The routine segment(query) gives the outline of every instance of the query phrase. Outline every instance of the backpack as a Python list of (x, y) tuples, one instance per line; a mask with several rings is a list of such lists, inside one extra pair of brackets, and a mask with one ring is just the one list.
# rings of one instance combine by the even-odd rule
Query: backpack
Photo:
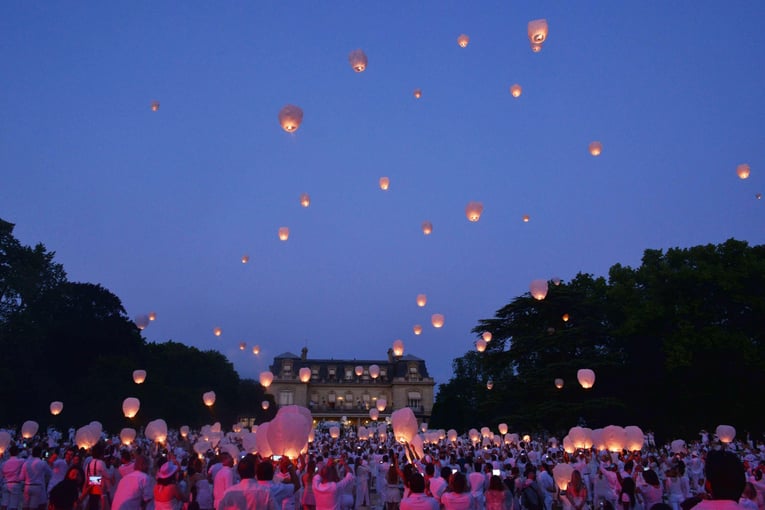
[(542, 510), (543, 506), (542, 505), (541, 499), (538, 493), (533, 486), (526, 486), (521, 492), (521, 503), (523, 507), (527, 510)]

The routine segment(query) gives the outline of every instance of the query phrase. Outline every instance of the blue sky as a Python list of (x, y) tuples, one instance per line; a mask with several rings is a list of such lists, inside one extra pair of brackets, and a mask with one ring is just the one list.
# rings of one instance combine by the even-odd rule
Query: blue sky
[[(120, 297), (130, 316), (156, 311), (157, 319), (143, 332), (149, 341), (173, 340), (226, 353), (242, 376), (256, 378), (276, 354), (308, 347), (311, 358), (382, 358), (395, 339), (403, 339), (407, 353), (423, 357), (439, 384), (449, 379), (452, 359), (472, 349), (472, 327), (523, 292), (535, 278), (572, 278), (578, 271), (604, 276), (612, 264), (639, 265), (643, 250), (721, 242), (732, 237), (761, 245), (765, 239), (765, 202), (754, 197), (765, 190), (765, 102), (762, 98), (765, 6), (762, 2), (435, 2), (8, 2), (0, 4), (0, 58), (3, 64), (0, 125), (0, 217), (17, 224), (16, 235), (24, 244), (44, 243), (64, 265), (71, 280), (100, 283)], [(297, 104), (305, 111), (302, 126), (292, 135), (281, 130), (276, 115), (285, 104)], [(526, 32), (529, 20), (547, 18), (550, 32), (541, 52), (532, 54)], [(353, 73), (347, 55), (360, 47), (370, 60), (365, 73)], [(485, 206), (479, 223), (467, 222), (464, 206), (475, 199)], [(586, 149), (593, 139), (603, 142), (603, 155), (592, 158)], [(734, 171), (741, 162), (752, 166), (751, 178), (741, 181)], [(446, 315), (442, 330), (429, 326), (432, 312)], [(424, 236), (419, 227), (425, 219), (433, 223), (433, 235)], [(287, 243), (276, 238), (281, 225), (292, 230)], [(418, 309), (414, 297), (426, 292), (428, 305)], [(377, 187), (380, 176), (391, 178), (388, 192)], [(310, 208), (298, 205), (302, 192), (311, 194)], [(524, 88), (517, 100), (508, 91), (515, 82)], [(471, 36), (466, 49), (455, 43), (461, 33)], [(419, 337), (411, 329), (418, 322), (425, 329)]]

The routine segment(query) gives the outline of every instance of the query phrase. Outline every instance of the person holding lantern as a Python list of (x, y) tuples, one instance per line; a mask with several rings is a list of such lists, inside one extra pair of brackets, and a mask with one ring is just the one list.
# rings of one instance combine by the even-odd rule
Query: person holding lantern
[[(322, 468), (321, 473), (313, 477), (312, 486), (316, 503), (316, 510), (341, 510), (341, 500), (344, 489), (354, 483), (355, 478), (353, 474), (350, 470), (346, 470), (344, 477), (340, 479), (336, 466), (331, 460)], [(345, 468), (345, 459), (341, 458), (337, 465), (342, 468)]]

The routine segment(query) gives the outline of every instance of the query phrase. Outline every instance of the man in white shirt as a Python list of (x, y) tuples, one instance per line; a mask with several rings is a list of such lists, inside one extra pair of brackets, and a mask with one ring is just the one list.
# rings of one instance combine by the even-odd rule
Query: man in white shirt
[(24, 481), (23, 506), (24, 510), (43, 510), (47, 503), (47, 493), (46, 488), (52, 474), (51, 470), (47, 463), (41, 459), (42, 450), (40, 446), (35, 446), (32, 450), (32, 455), (24, 464), (21, 471), (21, 475)]
[[(215, 508), (217, 510), (279, 510), (271, 493), (271, 484), (274, 474), (273, 466), (269, 460), (265, 460), (259, 463), (256, 468), (256, 459), (254, 455), (248, 454), (238, 463), (237, 470), (242, 481), (228, 488), (223, 495)], [(258, 474), (258, 481), (255, 480), (256, 469)]]
[(425, 486), (424, 477), (419, 473), (414, 473), (410, 478), (409, 482), (410, 488), (409, 496), (401, 500), (400, 505), (400, 510), (439, 510), (440, 506), (437, 500), (431, 496), (427, 496), (424, 492)]
[(123, 477), (118, 483), (111, 506), (111, 510), (142, 510), (153, 498), (153, 484), (151, 479), (146, 473), (148, 470), (148, 460), (143, 455), (137, 455), (134, 462), (134, 470)]
[(220, 453), (221, 461), (221, 465), (214, 477), (213, 482), (213, 488), (214, 508), (217, 508), (227, 489), (235, 484), (233, 465), (233, 458), (226, 452)]
[(24, 460), (18, 457), (19, 449), (17, 445), (12, 444), (9, 449), (10, 456), (2, 465), (1, 471), (4, 482), (0, 504), (0, 510), (7, 510), (8, 508), (15, 510), (19, 507), (22, 501), (23, 489), (24, 484), (21, 472), (24, 464)]

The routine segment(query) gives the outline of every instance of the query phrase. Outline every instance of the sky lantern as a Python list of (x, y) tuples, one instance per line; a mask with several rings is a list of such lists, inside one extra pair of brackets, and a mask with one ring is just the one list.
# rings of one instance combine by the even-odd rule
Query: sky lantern
[(254, 345), (252, 351), (254, 355), (259, 355), (260, 353), (260, 346), (258, 345)]
[(500, 434), (504, 436), (508, 431), (508, 425), (505, 423), (500, 423), (498, 426), (498, 430)]
[(204, 393), (203, 392), (202, 399), (204, 404), (209, 407), (213, 406), (216, 400), (216, 395), (214, 391), (209, 391)]
[(595, 379), (595, 373), (590, 369), (579, 369), (577, 372), (577, 379), (581, 386), (585, 389), (590, 389), (594, 385)]
[(243, 351), (246, 349), (246, 342), (240, 342), (239, 344), (239, 348), (242, 352)]
[(154, 311), (150, 312), (149, 311), (148, 317), (149, 321), (155, 321), (157, 316), (156, 312), (152, 312)]
[(528, 35), (533, 51), (535, 46), (539, 47), (535, 52), (541, 51), (541, 46), (546, 40), (548, 33), (548, 25), (546, 19), (536, 19), (538, 20), (533, 20), (528, 23)]
[(487, 390), (492, 390), (494, 385), (493, 380), (488, 380), (486, 384)]
[(561, 278), (556, 276), (553, 276), (551, 280), (555, 286), (559, 286), (561, 282)]
[(289, 237), (290, 231), (288, 227), (280, 227), (278, 230), (278, 238), (282, 241), (287, 241)]
[(425, 306), (427, 302), (427, 298), (426, 294), (418, 294), (416, 298), (416, 302), (418, 307), (423, 307)]
[(350, 52), (349, 57), (349, 62), (354, 71), (358, 73), (362, 72), (367, 68), (368, 60), (366, 54), (360, 49), (355, 49)]
[(760, 200), (762, 198), (762, 194), (758, 192), (758, 193), (755, 194), (755, 198), (758, 200)]
[(160, 106), (160, 105), (159, 101), (152, 101), (151, 106), (151, 110), (154, 112), (158, 111)]
[(602, 146), (601, 142), (597, 141), (594, 141), (589, 144), (589, 152), (592, 156), (596, 157), (600, 155), (602, 152)]
[(132, 428), (123, 428), (120, 432), (120, 440), (123, 445), (127, 446), (131, 444), (134, 440), (136, 436), (136, 430)]
[(149, 316), (146, 314), (140, 314), (140, 315), (135, 316), (134, 321), (139, 330), (143, 330), (149, 325), (150, 319), (149, 321)]
[(565, 462), (558, 462), (553, 469), (553, 476), (556, 486), (562, 491), (566, 490), (570, 480), (571, 480), (571, 476), (574, 469), (573, 465)]
[(147, 374), (146, 370), (140, 369), (133, 371), (133, 379), (135, 384), (141, 384), (146, 381)]
[(379, 185), (380, 189), (384, 191), (389, 189), (390, 181), (389, 177), (384, 176), (379, 178)]
[(547, 280), (541, 279), (536, 279), (531, 282), (530, 287), (530, 292), (532, 297), (537, 300), (542, 300), (546, 297), (548, 290), (548, 284)]
[(421, 89), (417, 88), (418, 89), (415, 89), (413, 94), (416, 99), (420, 99), (422, 97), (422, 93)]
[(357, 377), (361, 377), (363, 374), (363, 367), (360, 365), (359, 365), (354, 368), (354, 372)]
[(55, 416), (61, 413), (63, 409), (63, 403), (60, 401), (54, 401), (50, 403), (50, 413)]
[(458, 36), (457, 41), (458, 45), (462, 48), (466, 48), (469, 43), (470, 38), (466, 34), (462, 34)]
[(413, 326), (413, 331), (415, 335), (419, 335), (422, 333), (423, 329), (421, 325), (419, 324), (417, 324)]
[(424, 221), (422, 224), (422, 231), (424, 235), (429, 235), (431, 234), (433, 230), (433, 226), (431, 222), (429, 221)]
[(564, 380), (561, 378), (557, 378), (554, 380), (554, 384), (557, 389), (562, 389), (564, 385)]
[(302, 193), (300, 196), (300, 205), (305, 208), (309, 207), (310, 203), (310, 197), (308, 193)]
[(242, 264), (246, 264), (248, 263), (250, 259), (249, 255), (246, 254), (241, 257), (241, 262)]
[(372, 420), (375, 421), (379, 418), (379, 411), (377, 408), (373, 408), (369, 410), (369, 415)]
[(612, 452), (620, 452), (625, 448), (626, 440), (626, 433), (622, 427), (614, 425), (610, 425), (603, 428), (603, 440), (607, 449)]
[(458, 435), (457, 431), (454, 429), (449, 429), (447, 432), (447, 439), (452, 442), (456, 442)]
[(739, 166), (738, 164), (736, 171), (739, 178), (743, 180), (743, 179), (747, 179), (750, 175), (750, 166), (747, 164), (740, 164)]
[(270, 406), (270, 402), (267, 400), (263, 400), (261, 404), (262, 409), (264, 410), (268, 410)]
[(125, 417), (130, 418), (134, 418), (138, 412), (140, 408), (140, 402), (138, 398), (133, 397), (129, 397), (124, 399), (122, 406), (123, 413)]
[(2, 456), (10, 444), (12, 438), (10, 434), (6, 431), (0, 429), (0, 456)]
[(727, 444), (731, 443), (735, 439), (736, 431), (734, 427), (729, 425), (719, 425), (716, 429), (716, 434), (721, 443)]
[(402, 443), (411, 443), (418, 432), (418, 427), (417, 420), (411, 408), (405, 407), (394, 411), (391, 415), (391, 422), (395, 439)]
[(80, 448), (88, 449), (95, 445), (98, 441), (100, 439), (102, 430), (92, 422), (76, 430), (75, 437), (75, 444)]
[(273, 381), (274, 377), (273, 373), (269, 371), (264, 371), (260, 373), (259, 377), (259, 381), (261, 385), (265, 388), (269, 387)]
[(218, 337), (220, 337), (222, 333), (222, 329), (219, 327), (215, 327), (213, 330), (213, 334)]
[(477, 340), (476, 339), (475, 346), (477, 351), (479, 352), (483, 352), (485, 351), (487, 346), (487, 342), (481, 338)]
[(531, 48), (532, 52), (537, 53), (541, 51), (542, 47), (542, 45), (541, 44), (531, 43)]
[(630, 451), (638, 451), (642, 450), (645, 440), (645, 436), (643, 432), (639, 427), (635, 426), (628, 426), (624, 428), (626, 437), (626, 441), (625, 448)]
[(527, 214), (526, 214), (522, 216), (522, 220), (524, 223), (528, 223), (530, 220), (530, 216)]
[(371, 364), (369, 368), (369, 372), (370, 376), (372, 379), (376, 379), (380, 374), (380, 367), (375, 364)]
[(378, 398), (376, 402), (376, 408), (379, 412), (383, 412), (387, 406), (387, 400), (384, 398)]
[(488, 331), (484, 331), (482, 334), (482, 339), (487, 343), (491, 341), (493, 337), (491, 332)]
[(284, 130), (290, 133), (294, 132), (299, 128), (303, 118), (303, 112), (301, 108), (295, 105), (288, 104), (281, 109), (278, 115), (278, 117), (280, 124)]
[(393, 342), (393, 346), (392, 347), (394, 356), (399, 357), (403, 355), (404, 349), (404, 344), (402, 340), (398, 339)]
[(268, 428), (267, 438), (273, 454), (286, 456), (291, 459), (297, 459), (302, 449), (307, 445), (308, 437), (312, 427), (312, 418), (309, 410), (303, 407), (295, 405), (281, 406)]
[(180, 427), (180, 434), (183, 438), (187, 438), (189, 434), (189, 430), (190, 432), (189, 426), (185, 425)]
[(329, 428), (330, 436), (333, 439), (338, 439), (340, 434), (340, 430), (338, 426), (333, 426)]
[(521, 96), (522, 92), (522, 88), (519, 84), (515, 84), (510, 87), (510, 92), (512, 96), (512, 97), (517, 98)]
[(157, 419), (149, 422), (146, 426), (144, 433), (145, 437), (155, 442), (160, 443), (164, 443), (167, 438), (167, 426), (166, 422), (162, 419)]
[(39, 428), (39, 424), (35, 421), (29, 420), (23, 423), (21, 429), (21, 434), (24, 439), (30, 439), (35, 436)]
[(299, 371), (299, 380), (304, 383), (308, 383), (310, 381), (311, 377), (311, 369), (308, 367), (302, 367)]
[(444, 324), (445, 319), (443, 314), (440, 314), (436, 313), (431, 316), (431, 321), (434, 328), (442, 328)]
[(564, 322), (568, 322), (570, 317), (568, 313), (566, 313), (561, 316), (563, 317), (561, 317)]
[(470, 222), (477, 222), (480, 218), (483, 211), (483, 206), (481, 202), (472, 201), (467, 204), (465, 211), (467, 217)]

